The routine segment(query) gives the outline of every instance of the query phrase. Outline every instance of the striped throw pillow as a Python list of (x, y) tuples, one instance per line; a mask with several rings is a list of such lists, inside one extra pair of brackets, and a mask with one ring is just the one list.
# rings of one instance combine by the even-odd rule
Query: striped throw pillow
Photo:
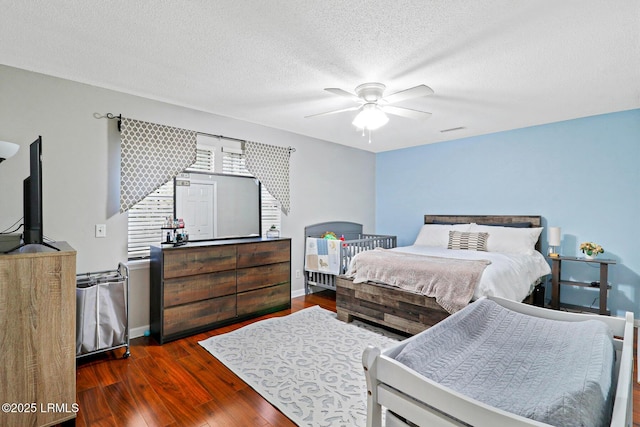
[(456, 249), (480, 251), (487, 251), (487, 240), (490, 233), (484, 232), (471, 232), (449, 231), (448, 249)]

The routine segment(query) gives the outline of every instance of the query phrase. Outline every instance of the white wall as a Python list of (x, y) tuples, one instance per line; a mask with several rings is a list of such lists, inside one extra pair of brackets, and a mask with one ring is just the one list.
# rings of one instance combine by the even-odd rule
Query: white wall
[[(304, 226), (314, 223), (335, 220), (344, 220), (364, 223), (365, 232), (375, 232), (375, 154), (279, 130), (165, 103), (0, 65), (0, 140), (18, 143), (21, 147), (17, 155), (0, 165), (0, 230), (7, 228), (22, 216), (22, 181), (28, 174), (28, 146), (39, 134), (43, 136), (44, 234), (53, 240), (69, 242), (77, 251), (77, 273), (114, 269), (120, 261), (126, 261), (127, 231), (127, 216), (117, 213), (119, 182), (119, 135), (115, 121), (93, 117), (109, 113), (204, 132), (280, 146), (293, 146), (297, 151), (291, 155), (291, 213), (283, 217), (281, 235), (292, 238), (292, 293), (299, 294), (303, 288), (303, 280), (296, 278), (295, 270), (303, 270)], [(130, 325), (133, 330), (144, 328), (149, 322), (149, 296), (148, 272), (144, 264), (134, 268), (131, 281)], [(94, 238), (94, 224), (107, 224), (107, 238)]]

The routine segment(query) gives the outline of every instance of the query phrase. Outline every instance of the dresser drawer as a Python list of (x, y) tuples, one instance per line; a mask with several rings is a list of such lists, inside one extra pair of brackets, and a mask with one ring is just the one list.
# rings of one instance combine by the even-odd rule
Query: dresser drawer
[(251, 267), (260, 265), (284, 262), (290, 260), (290, 240), (277, 240), (275, 241), (261, 242), (257, 243), (239, 244), (237, 247), (237, 268)]
[(283, 283), (290, 282), (290, 262), (284, 262), (282, 263), (239, 269), (237, 271), (237, 292), (243, 292)]
[(235, 270), (191, 276), (173, 278), (164, 280), (164, 307), (168, 307), (237, 293), (236, 292), (236, 274)]
[(215, 298), (194, 303), (168, 308), (164, 310), (163, 335), (170, 335), (209, 325), (217, 322), (234, 318), (236, 315), (236, 295), (224, 296), (226, 297)]
[(228, 270), (232, 270), (236, 268), (236, 245), (223, 245), (221, 246), (213, 246), (198, 248), (185, 248), (164, 251), (164, 279), (170, 278), (187, 276)]
[(237, 294), (237, 308), (238, 316), (241, 316), (275, 308), (290, 305), (291, 291), (290, 283), (283, 284)]

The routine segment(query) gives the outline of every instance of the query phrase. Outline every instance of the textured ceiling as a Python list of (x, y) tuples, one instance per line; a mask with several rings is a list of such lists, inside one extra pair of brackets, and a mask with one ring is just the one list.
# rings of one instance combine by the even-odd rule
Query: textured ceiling
[[(640, 0), (545, 0), (527, 1), (499, 0), (381, 1), (361, 0), (285, 1), (155, 0), (117, 1), (78, 0), (74, 1), (0, 0), (0, 63), (210, 112), (376, 152), (640, 107)], [(388, 94), (423, 83), (435, 90), (435, 95), (406, 101), (396, 105), (433, 112), (431, 119), (422, 122), (391, 115), (389, 124), (374, 133), (371, 145), (351, 124), (354, 111), (309, 119), (303, 116), (352, 106), (351, 100), (323, 91), (327, 87), (338, 87), (352, 92), (358, 84), (370, 81), (385, 83)], [(444, 133), (440, 130), (464, 126), (461, 130)]]

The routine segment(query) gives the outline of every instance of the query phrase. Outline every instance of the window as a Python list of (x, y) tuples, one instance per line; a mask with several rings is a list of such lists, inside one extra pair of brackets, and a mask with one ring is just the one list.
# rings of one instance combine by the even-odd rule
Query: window
[(173, 180), (163, 185), (157, 190), (129, 209), (128, 214), (128, 259), (137, 258), (149, 257), (150, 253), (149, 245), (158, 244), (162, 241), (162, 227), (167, 217), (173, 217), (173, 211), (174, 191)]
[(246, 160), (242, 150), (224, 147), (222, 150), (223, 151), (222, 162), (222, 173), (239, 175), (250, 176), (252, 175), (246, 168)]
[(279, 231), (281, 228), (281, 204), (262, 186), (261, 197), (261, 225), (263, 238), (265, 236), (268, 229), (274, 224)]
[[(164, 240), (161, 229), (167, 217), (172, 218), (174, 210), (174, 187), (172, 180), (163, 185), (157, 190), (128, 210), (128, 259), (150, 257), (150, 245), (158, 244)], [(196, 154), (196, 161), (188, 170), (208, 171), (213, 169), (214, 159), (214, 152), (211, 147), (197, 147)]]
[[(149, 246), (158, 244), (164, 240), (161, 228), (167, 217), (173, 217), (174, 207), (174, 192), (173, 181), (170, 181), (151, 194), (134, 206), (128, 212), (128, 259), (148, 258), (150, 254)], [(262, 186), (261, 201), (261, 213), (262, 231), (263, 237), (269, 228), (274, 224), (280, 230), (281, 220), (281, 214), (280, 203)], [(245, 158), (242, 150), (224, 147), (222, 151), (222, 173), (251, 176), (245, 165)], [(215, 147), (209, 146), (198, 146), (196, 162), (186, 170), (214, 172)]]
[(201, 171), (214, 171), (214, 162), (215, 156), (213, 147), (203, 146), (204, 147), (198, 146), (196, 149), (196, 162), (186, 170)]

